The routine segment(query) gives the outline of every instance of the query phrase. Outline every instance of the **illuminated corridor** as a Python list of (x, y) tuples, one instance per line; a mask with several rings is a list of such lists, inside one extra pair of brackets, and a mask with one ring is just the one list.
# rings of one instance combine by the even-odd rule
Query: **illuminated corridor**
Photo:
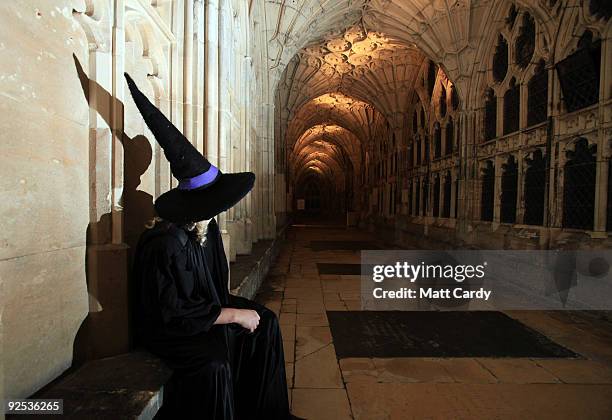
[[(45, 396), (71, 388), (76, 397), (66, 400), (66, 412), (113, 418), (173, 418), (162, 409), (171, 371), (134, 343), (134, 259), (141, 235), (160, 221), (158, 198), (201, 176), (249, 172), (256, 176), (251, 190), (215, 216), (230, 272), (221, 290), (249, 299), (257, 298), (277, 314), (282, 328), (292, 411), (308, 419), (501, 418), (612, 418), (612, 258), (612, 2), (600, 0), (151, 0), (21, 0), (0, 3), (0, 120), (3, 132), (0, 258), (0, 400)], [(540, 294), (559, 294), (583, 305), (586, 297), (603, 304), (575, 310), (491, 311), (422, 312), (366, 311), (359, 279), (360, 251), (365, 250), (492, 251), (504, 256), (520, 251), (573, 265), (565, 278), (552, 268), (554, 280)], [(129, 90), (123, 73), (130, 75), (144, 95), (188, 141), (177, 158), (180, 163), (189, 149), (219, 170), (178, 177)], [(592, 253), (593, 258), (563, 260), (563, 252)], [(477, 325), (508, 336), (478, 335)], [(130, 387), (115, 378), (99, 373), (130, 376)]]
[[(494, 331), (488, 330), (482, 320), (495, 313), (475, 314), (468, 323), (456, 319), (466, 313), (446, 312), (407, 312), (407, 325), (399, 327), (397, 313), (378, 313), (378, 320), (367, 322), (367, 311), (362, 311), (359, 269), (361, 249), (389, 248), (379, 236), (337, 226), (315, 227), (311, 226), (291, 227), (278, 258), (257, 299), (279, 313), (283, 335), (287, 372), (293, 411), (296, 415), (311, 419), (329, 419), (512, 418), (607, 418), (610, 409), (609, 402), (612, 395), (612, 334), (607, 322), (585, 313), (550, 311), (508, 311), (489, 326), (501, 330), (507, 322), (500, 318), (507, 316), (518, 321), (519, 331), (507, 329), (502, 334), (516, 334), (532, 328), (557, 344), (580, 354), (577, 358), (498, 357), (512, 345), (511, 337), (506, 335), (503, 343), (496, 342)], [(459, 335), (480, 341), (480, 347), (463, 344), (462, 350), (473, 353), (470, 357), (434, 356), (454, 326), (459, 328)], [(416, 357), (397, 357), (397, 353), (425, 344), (412, 341), (427, 324), (431, 329), (433, 340), (419, 350), (431, 353)], [(367, 331), (348, 340), (342, 332), (342, 319), (339, 314)], [(406, 341), (391, 338), (391, 332), (409, 337)], [(345, 274), (356, 265), (357, 274)], [(460, 354), (460, 348), (451, 348), (450, 353)], [(441, 323), (435, 319), (448, 314)], [(496, 357), (481, 355), (497, 353)], [(344, 274), (321, 274), (333, 272)]]

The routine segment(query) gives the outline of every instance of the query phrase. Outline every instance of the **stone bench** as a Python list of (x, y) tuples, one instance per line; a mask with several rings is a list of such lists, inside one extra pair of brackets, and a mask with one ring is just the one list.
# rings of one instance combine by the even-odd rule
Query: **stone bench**
[[(172, 418), (172, 408), (168, 406), (161, 409), (164, 398), (164, 390), (169, 395), (176, 386), (172, 380), (172, 370), (165, 366), (160, 359), (143, 350), (137, 350), (129, 353), (88, 362), (75, 370), (57, 379), (35, 394), (30, 398), (60, 398), (64, 400), (64, 414), (61, 418), (74, 419), (94, 418), (99, 419), (135, 419), (142, 420)], [(234, 278), (231, 293), (253, 299), (278, 252), (284, 236), (285, 225), (278, 233), (276, 240), (260, 241), (252, 255), (242, 257), (238, 265), (233, 264)], [(12, 418), (21, 419), (29, 417), (38, 419), (42, 416), (19, 415)]]
[[(165, 386), (172, 374), (172, 370), (165, 366), (160, 359), (144, 351), (135, 351), (129, 353), (88, 362), (71, 373), (53, 382), (31, 398), (60, 398), (64, 400), (64, 414), (61, 418), (74, 419), (131, 419), (146, 420), (153, 419), (162, 405)], [(19, 419), (29, 416), (19, 415)], [(30, 416), (34, 419), (42, 416)], [(58, 416), (47, 416), (52, 419)]]
[(247, 255), (238, 255), (235, 262), (230, 263), (230, 292), (235, 295), (250, 299), (254, 299), (263, 281), (266, 277), (271, 266), (280, 252), (280, 248), (286, 235), (286, 228), (290, 225), (287, 223), (277, 230), (275, 239), (271, 240), (261, 240), (253, 244), (253, 249), (251, 254)]

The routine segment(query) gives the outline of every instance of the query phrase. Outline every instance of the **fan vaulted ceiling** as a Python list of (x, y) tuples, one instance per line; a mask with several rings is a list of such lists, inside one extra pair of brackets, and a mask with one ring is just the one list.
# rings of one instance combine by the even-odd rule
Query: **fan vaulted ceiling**
[[(467, 0), (315, 0), (275, 1), (269, 0), (265, 2), (265, 17), (258, 18), (266, 27), (270, 82), (275, 87), (276, 137), (285, 143), (286, 159), (294, 176), (305, 168), (319, 168), (322, 174), (332, 166), (320, 157), (326, 153), (335, 162), (346, 162), (348, 157), (354, 168), (363, 164), (366, 144), (385, 128), (392, 131), (405, 126), (404, 116), (414, 99), (418, 81), (429, 59), (441, 65), (445, 74), (456, 84), (459, 94), (470, 83), (483, 37), (492, 26), (504, 18), (506, 2)], [(534, 15), (544, 14), (541, 2), (516, 1), (517, 5), (529, 8)], [(337, 127), (335, 135), (319, 135), (321, 127)]]

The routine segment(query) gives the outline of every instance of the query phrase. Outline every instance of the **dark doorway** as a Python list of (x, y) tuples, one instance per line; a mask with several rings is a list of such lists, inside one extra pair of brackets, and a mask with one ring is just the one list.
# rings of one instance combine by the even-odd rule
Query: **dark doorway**
[(309, 182), (306, 186), (304, 190), (305, 202), (305, 210), (310, 211), (319, 211), (321, 208), (321, 193), (320, 189), (317, 184), (313, 182)]

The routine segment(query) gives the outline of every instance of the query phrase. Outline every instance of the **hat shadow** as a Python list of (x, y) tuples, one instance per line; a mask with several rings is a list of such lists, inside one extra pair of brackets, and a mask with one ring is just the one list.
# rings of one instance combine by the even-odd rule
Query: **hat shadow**
[[(123, 166), (124, 182), (121, 203), (123, 215), (122, 237), (127, 247), (127, 266), (117, 267), (107, 274), (98, 257), (97, 250), (102, 246), (112, 244), (112, 213), (108, 212), (95, 221), (88, 224), (86, 234), (86, 253), (85, 262), (87, 287), (90, 305), (89, 313), (81, 325), (75, 339), (73, 350), (73, 368), (90, 359), (100, 357), (100, 342), (104, 342), (104, 337), (99, 337), (100, 328), (93, 328), (92, 318), (100, 316), (116, 320), (118, 316), (126, 318), (120, 330), (127, 331), (129, 347), (133, 346), (129, 327), (131, 323), (129, 310), (124, 314), (125, 308), (117, 307), (117, 291), (115, 285), (105, 279), (117, 274), (119, 270), (123, 270), (118, 277), (128, 280), (126, 287), (131, 298), (132, 291), (130, 277), (133, 251), (146, 222), (152, 219), (155, 214), (152, 195), (138, 188), (143, 184), (141, 177), (148, 169), (152, 161), (153, 152), (149, 140), (143, 135), (137, 135), (131, 138), (122, 132), (119, 139), (124, 151), (124, 162)], [(90, 108), (95, 110), (109, 126), (113, 127), (112, 121), (113, 111), (116, 118), (124, 118), (124, 104), (87, 75), (77, 57), (73, 54), (76, 70), (85, 98)], [(90, 174), (97, 168), (90, 167)], [(115, 313), (104, 314), (104, 310)], [(100, 312), (91, 312), (97, 308)], [(109, 347), (108, 353), (114, 353)], [(96, 283), (93, 288), (92, 281)]]

